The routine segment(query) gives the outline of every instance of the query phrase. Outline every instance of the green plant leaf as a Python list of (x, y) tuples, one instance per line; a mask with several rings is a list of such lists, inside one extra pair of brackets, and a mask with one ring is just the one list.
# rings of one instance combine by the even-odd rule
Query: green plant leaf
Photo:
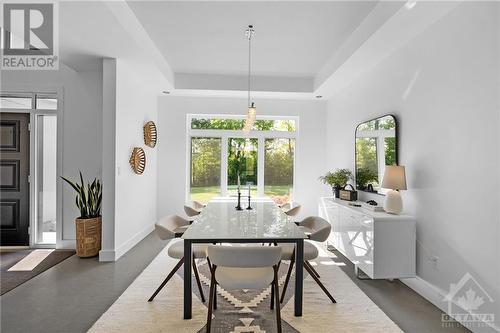
[(79, 189), (76, 184), (71, 181), (68, 179), (62, 176), (60, 177), (65, 181), (70, 185), (71, 185), (74, 190), (78, 193), (79, 191)]
[(73, 182), (64, 177), (60, 177), (66, 182), (76, 191), (75, 204), (80, 212), (80, 218), (90, 218), (100, 216), (102, 200), (102, 186), (99, 179), (95, 178), (90, 184), (89, 182), (85, 183), (81, 171), (79, 173), (80, 182), (82, 183)]

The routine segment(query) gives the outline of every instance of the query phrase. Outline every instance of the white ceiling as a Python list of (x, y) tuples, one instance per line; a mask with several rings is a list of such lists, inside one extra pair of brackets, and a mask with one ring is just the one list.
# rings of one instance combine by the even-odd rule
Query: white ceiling
[(219, 74), (228, 75), (243, 75), (247, 72), (248, 50), (248, 41), (245, 37), (244, 32), (248, 24), (253, 24), (257, 32), (252, 42), (252, 70), (256, 75), (273, 76), (314, 77), (325, 63), (359, 25), (376, 4), (376, 1), (296, 2), (193, 2), (127, 1), (130, 7), (149, 35), (172, 68), (175, 73)]
[(248, 42), (244, 35), (247, 25), (253, 24), (256, 30), (252, 51), (253, 89), (255, 97), (270, 98), (314, 98), (318, 95), (329, 98), (343, 87), (431, 25), (456, 7), (459, 1), (441, 2), (419, 2), (409, 7), (402, 1), (318, 1), (256, 1), (252, 2), (224, 1), (183, 2), (166, 0), (148, 1), (105, 1), (61, 1), (59, 12), (60, 54), (62, 62), (79, 71), (98, 70), (103, 57), (123, 59), (147, 69), (149, 76), (156, 77), (159, 86), (175, 95), (204, 96), (246, 96), (247, 80)]
[(140, 58), (143, 52), (136, 47), (133, 47), (133, 40), (122, 26), (117, 20), (104, 2), (61, 1), (59, 4), (59, 44), (60, 56), (64, 63), (75, 69), (80, 71), (99, 70), (100, 64), (100, 59), (105, 57), (114, 58)]

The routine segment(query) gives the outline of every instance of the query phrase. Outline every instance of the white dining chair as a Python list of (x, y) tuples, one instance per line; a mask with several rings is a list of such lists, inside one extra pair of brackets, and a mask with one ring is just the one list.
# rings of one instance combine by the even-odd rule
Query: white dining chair
[(184, 210), (188, 217), (194, 217), (200, 214), (201, 212), (201, 211), (194, 208), (190, 206), (184, 205)]
[[(292, 209), (292, 203), (290, 202), (287, 203), (281, 206), (279, 206), (284, 213), (288, 216), (292, 217), (296, 216), (299, 212), (301, 208), (301, 205), (294, 203)], [(268, 245), (270, 246), (274, 243), (269, 243)], [(276, 245), (277, 245), (277, 243), (275, 243), (273, 244)], [(297, 222), (294, 223), (298, 224)]]
[(204, 207), (205, 209), (206, 205), (198, 201), (193, 200), (192, 202), (193, 206), (196, 210), (200, 210), (201, 211)]
[[(329, 237), (331, 230), (331, 224), (327, 221), (320, 217), (310, 216), (298, 223), (298, 225), (308, 236), (309, 240), (317, 242), (325, 242)], [(316, 246), (310, 241), (306, 240), (304, 243), (304, 267), (311, 276), (333, 303), (336, 303), (336, 301), (319, 279), (321, 277), (309, 262), (309, 260), (314, 260), (319, 256), (319, 252)], [(295, 246), (292, 244), (284, 244), (279, 246), (282, 248), (282, 260), (290, 260), (290, 263), (280, 299), (281, 304), (283, 301), (295, 261)]]
[(279, 300), (278, 271), (281, 254), (281, 247), (275, 247), (249, 246), (241, 247), (237, 247), (217, 245), (209, 245), (207, 249), (207, 260), (209, 261), (211, 269), (211, 277), (206, 332), (210, 333), (211, 329), (212, 312), (216, 309), (216, 286), (219, 285), (227, 290), (254, 289), (263, 289), (271, 285), (271, 308), (272, 310), (276, 301), (276, 309), (277, 331), (282, 332)]
[(292, 206), (290, 203), (288, 203), (283, 206), (282, 205), (282, 209), (286, 215), (291, 216), (296, 216), (300, 212), (301, 206), (301, 205), (296, 204)]
[[(163, 240), (172, 239), (179, 236), (179, 231), (189, 227), (189, 222), (181, 217), (176, 215), (170, 215), (160, 219), (155, 225), (156, 234)], [(178, 241), (168, 247), (168, 255), (173, 258), (179, 259), (179, 261), (149, 299), (148, 302), (151, 302), (177, 271), (184, 263), (184, 245), (183, 241)], [(207, 245), (201, 244), (193, 244), (192, 257), (192, 265), (202, 302), (205, 302), (205, 298), (203, 292), (196, 264), (194, 259), (201, 259), (206, 258), (206, 253)]]

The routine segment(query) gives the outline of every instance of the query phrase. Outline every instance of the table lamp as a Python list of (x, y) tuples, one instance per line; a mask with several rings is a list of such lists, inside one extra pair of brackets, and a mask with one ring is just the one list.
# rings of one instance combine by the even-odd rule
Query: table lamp
[(405, 171), (405, 167), (401, 166), (387, 165), (385, 169), (384, 175), (381, 187), (389, 190), (386, 194), (386, 198), (384, 204), (384, 210), (389, 213), (394, 214), (400, 214), (403, 209), (402, 199), (399, 190), (407, 190)]

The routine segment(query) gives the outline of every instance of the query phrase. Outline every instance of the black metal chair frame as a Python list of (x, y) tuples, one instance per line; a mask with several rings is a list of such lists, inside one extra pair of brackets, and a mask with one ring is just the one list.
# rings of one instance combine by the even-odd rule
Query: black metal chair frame
[[(334, 298), (327, 289), (322, 283), (319, 279), (320, 277), (316, 270), (313, 267), (307, 260), (304, 260), (304, 267), (318, 285), (329, 298), (333, 303), (337, 303)], [(288, 284), (290, 279), (293, 267), (295, 263), (295, 249), (292, 254), (292, 259), (290, 260), (290, 264), (283, 287), (282, 292), (280, 299), (280, 303), (283, 303)]]
[[(213, 311), (217, 309), (217, 282), (215, 278), (216, 265), (211, 265), (209, 259), (207, 258), (209, 265), (211, 273), (211, 278), (209, 296), (208, 312), (207, 316), (206, 333), (211, 333), (211, 324)], [(270, 308), (272, 311), (276, 302), (276, 310), (277, 332), (282, 333), (281, 316), (281, 312), (279, 298), (278, 273), (279, 267), (279, 263), (273, 266), (274, 274), (274, 278), (271, 284), (271, 297)]]

